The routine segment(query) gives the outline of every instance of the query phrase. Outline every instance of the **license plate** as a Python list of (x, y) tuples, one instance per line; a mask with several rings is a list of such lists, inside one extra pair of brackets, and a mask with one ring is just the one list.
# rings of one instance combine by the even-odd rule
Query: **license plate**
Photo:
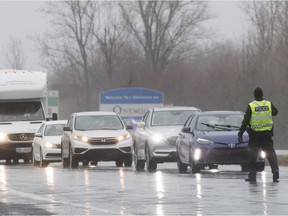
[(29, 153), (33, 150), (32, 149), (31, 147), (28, 147), (24, 148), (16, 148), (16, 152), (19, 153)]

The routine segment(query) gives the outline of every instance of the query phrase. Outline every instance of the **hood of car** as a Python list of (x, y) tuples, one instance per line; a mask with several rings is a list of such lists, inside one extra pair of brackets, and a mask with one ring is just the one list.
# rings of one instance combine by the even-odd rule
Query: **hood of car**
[(60, 144), (61, 142), (61, 136), (46, 136), (44, 137), (43, 137), (42, 141), (43, 143), (50, 142), (54, 144)]
[[(223, 143), (227, 144), (232, 143), (238, 143), (238, 131), (203, 131), (199, 131), (197, 135), (198, 138), (201, 138), (213, 141), (215, 143)], [(249, 134), (245, 133), (243, 135), (243, 142), (248, 142), (248, 135)]]
[(122, 135), (126, 133), (129, 133), (124, 129), (120, 129), (122, 130), (95, 130), (79, 131), (75, 132), (74, 135), (82, 136), (93, 137), (114, 137)]

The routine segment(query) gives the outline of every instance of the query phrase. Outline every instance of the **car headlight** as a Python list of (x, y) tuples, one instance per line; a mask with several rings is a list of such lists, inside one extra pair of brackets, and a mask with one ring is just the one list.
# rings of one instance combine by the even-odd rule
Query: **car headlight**
[(6, 133), (2, 133), (1, 131), (0, 136), (0, 142), (6, 140), (7, 138), (7, 134)]
[(266, 158), (266, 153), (263, 151), (260, 152), (260, 156), (262, 159)]
[(120, 142), (124, 140), (129, 139), (131, 137), (130, 133), (128, 133), (117, 137), (118, 142)]
[(196, 150), (195, 148), (194, 154), (193, 156), (195, 157), (193, 157), (195, 161), (199, 160), (201, 156), (201, 150), (197, 148)]
[(89, 140), (89, 138), (85, 136), (79, 136), (75, 135), (74, 138), (76, 140), (83, 141), (84, 142), (88, 142)]
[(45, 148), (53, 148), (53, 144), (50, 142), (46, 142), (45, 144)]
[(197, 142), (200, 144), (213, 144), (213, 141), (205, 139), (199, 138), (197, 138)]
[(160, 134), (155, 134), (152, 136), (152, 140), (155, 142), (159, 142), (163, 140), (164, 138), (164, 136)]

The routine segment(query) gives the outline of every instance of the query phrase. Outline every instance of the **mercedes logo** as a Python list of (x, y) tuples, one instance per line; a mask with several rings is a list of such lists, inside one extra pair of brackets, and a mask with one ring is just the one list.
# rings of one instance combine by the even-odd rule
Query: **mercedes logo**
[(27, 135), (25, 134), (20, 134), (20, 139), (23, 140), (27, 140)]
[(227, 147), (231, 148), (235, 148), (237, 146), (235, 144), (231, 143), (227, 145), (229, 146)]

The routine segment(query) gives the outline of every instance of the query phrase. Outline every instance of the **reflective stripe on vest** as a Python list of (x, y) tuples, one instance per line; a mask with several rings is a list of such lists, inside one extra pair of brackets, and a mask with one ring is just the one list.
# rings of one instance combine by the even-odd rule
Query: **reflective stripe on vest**
[(257, 131), (261, 131), (272, 130), (273, 125), (272, 116), (272, 111), (271, 102), (264, 100), (260, 101), (254, 101), (250, 103), (249, 104), (250, 107), (252, 112), (251, 116), (250, 125), (252, 130)]

